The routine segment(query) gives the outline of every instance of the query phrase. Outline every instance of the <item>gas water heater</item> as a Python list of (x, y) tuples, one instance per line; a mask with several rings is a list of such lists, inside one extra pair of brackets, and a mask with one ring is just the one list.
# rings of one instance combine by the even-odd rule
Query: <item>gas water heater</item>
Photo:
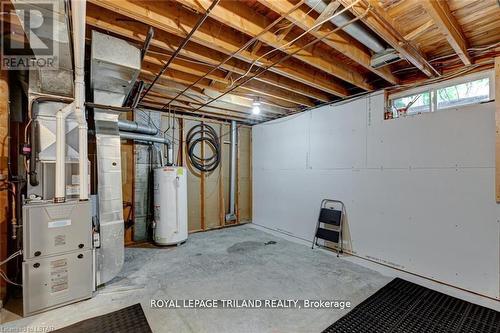
[(187, 173), (185, 168), (168, 166), (154, 169), (154, 240), (157, 245), (173, 245), (182, 243), (188, 238), (188, 218), (187, 195)]

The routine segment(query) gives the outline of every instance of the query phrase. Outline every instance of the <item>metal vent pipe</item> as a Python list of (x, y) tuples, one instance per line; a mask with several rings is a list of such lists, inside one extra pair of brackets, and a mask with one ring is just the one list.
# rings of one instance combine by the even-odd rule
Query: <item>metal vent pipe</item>
[[(343, 30), (352, 37), (357, 40), (376, 53), (382, 52), (386, 50), (385, 46), (367, 30), (357, 22), (355, 22), (345, 26), (342, 30)], [(305, 0), (306, 4), (320, 14), (326, 9), (327, 5), (323, 0)], [(339, 27), (345, 25), (353, 19), (346, 13), (342, 13), (329, 20), (334, 24)]]
[(155, 135), (158, 133), (158, 129), (151, 127), (139, 124), (138, 123), (134, 121), (122, 120), (118, 120), (118, 128), (123, 131), (139, 133), (151, 135)]
[(237, 146), (237, 125), (235, 120), (231, 121), (230, 138), (230, 143), (231, 147), (230, 152), (230, 189), (229, 208), (229, 212), (226, 216), (226, 221), (232, 221), (236, 220), (236, 204), (235, 200), (236, 194), (236, 168)]

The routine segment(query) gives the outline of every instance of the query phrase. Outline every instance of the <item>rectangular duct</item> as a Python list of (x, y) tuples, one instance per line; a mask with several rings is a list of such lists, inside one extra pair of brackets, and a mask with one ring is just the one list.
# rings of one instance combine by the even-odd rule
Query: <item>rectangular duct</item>
[[(122, 195), (121, 156), (120, 148), (121, 142), (118, 124), (119, 112), (110, 110), (94, 109), (94, 113), (97, 153), (98, 195), (98, 207), (100, 242), (100, 247), (97, 252), (97, 285), (103, 284), (115, 277), (121, 269), (124, 259), (124, 223), (123, 218)], [(94, 103), (115, 106), (122, 106), (123, 102), (133, 85), (140, 71), (141, 62), (139, 49), (120, 39), (93, 31), (92, 36), (91, 65), (91, 86), (94, 98)]]

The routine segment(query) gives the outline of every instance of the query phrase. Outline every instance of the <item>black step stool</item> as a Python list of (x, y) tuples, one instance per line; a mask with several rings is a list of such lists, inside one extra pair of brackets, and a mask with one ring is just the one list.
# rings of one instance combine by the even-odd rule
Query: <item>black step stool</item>
[[(342, 230), (343, 223), (345, 212), (345, 205), (340, 200), (324, 199), (321, 204), (320, 212), (312, 245), (312, 250), (316, 244), (316, 246), (320, 246), (317, 242), (318, 239), (322, 239), (330, 242), (337, 243), (337, 257), (341, 253), (343, 253)], [(326, 225), (328, 225), (329, 229), (325, 229)], [(340, 210), (335, 209), (336, 205)]]

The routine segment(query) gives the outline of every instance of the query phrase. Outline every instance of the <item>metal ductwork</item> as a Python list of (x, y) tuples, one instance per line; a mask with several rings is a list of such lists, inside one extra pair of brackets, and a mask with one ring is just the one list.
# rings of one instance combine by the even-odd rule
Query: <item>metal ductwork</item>
[[(167, 165), (171, 165), (171, 161), (173, 156), (173, 148), (169, 139), (161, 137), (150, 135), (140, 133), (128, 132), (120, 132), (119, 134), (121, 139), (131, 140), (148, 143), (159, 143), (164, 145), (167, 150)], [(159, 147), (155, 146), (159, 153), (160, 161), (161, 166), (164, 166), (163, 159), (163, 155)]]
[[(121, 150), (121, 141), (118, 118), (121, 113), (115, 110), (94, 108), (95, 129), (97, 150), (98, 206), (100, 241), (100, 247), (97, 252), (97, 285), (108, 282), (117, 275), (123, 266), (124, 258), (124, 227), (122, 199)], [(92, 31), (91, 68), (91, 87), (93, 91), (94, 103), (115, 106), (122, 106), (140, 72), (141, 58), (141, 50), (125, 41), (96, 31)]]
[(123, 120), (119, 120), (118, 122), (118, 126), (121, 131), (140, 133), (150, 135), (155, 135), (158, 133), (158, 129), (139, 124), (137, 122), (133, 121)]
[[(341, 29), (367, 47), (375, 53), (372, 60), (371, 65), (376, 68), (384, 65), (399, 59), (399, 55), (391, 48), (386, 48), (383, 43), (370, 32), (357, 22), (346, 25), (352, 18), (346, 11), (332, 18), (330, 21), (338, 27), (347, 25)], [(320, 14), (325, 11), (328, 5), (324, 0), (305, 0), (306, 4)], [(380, 55), (384, 55), (383, 62), (377, 61), (380, 59)]]
[(171, 143), (169, 139), (145, 134), (138, 133), (120, 132), (119, 134), (121, 139), (126, 139), (139, 141), (156, 143), (160, 143), (165, 145), (170, 148), (170, 143)]

